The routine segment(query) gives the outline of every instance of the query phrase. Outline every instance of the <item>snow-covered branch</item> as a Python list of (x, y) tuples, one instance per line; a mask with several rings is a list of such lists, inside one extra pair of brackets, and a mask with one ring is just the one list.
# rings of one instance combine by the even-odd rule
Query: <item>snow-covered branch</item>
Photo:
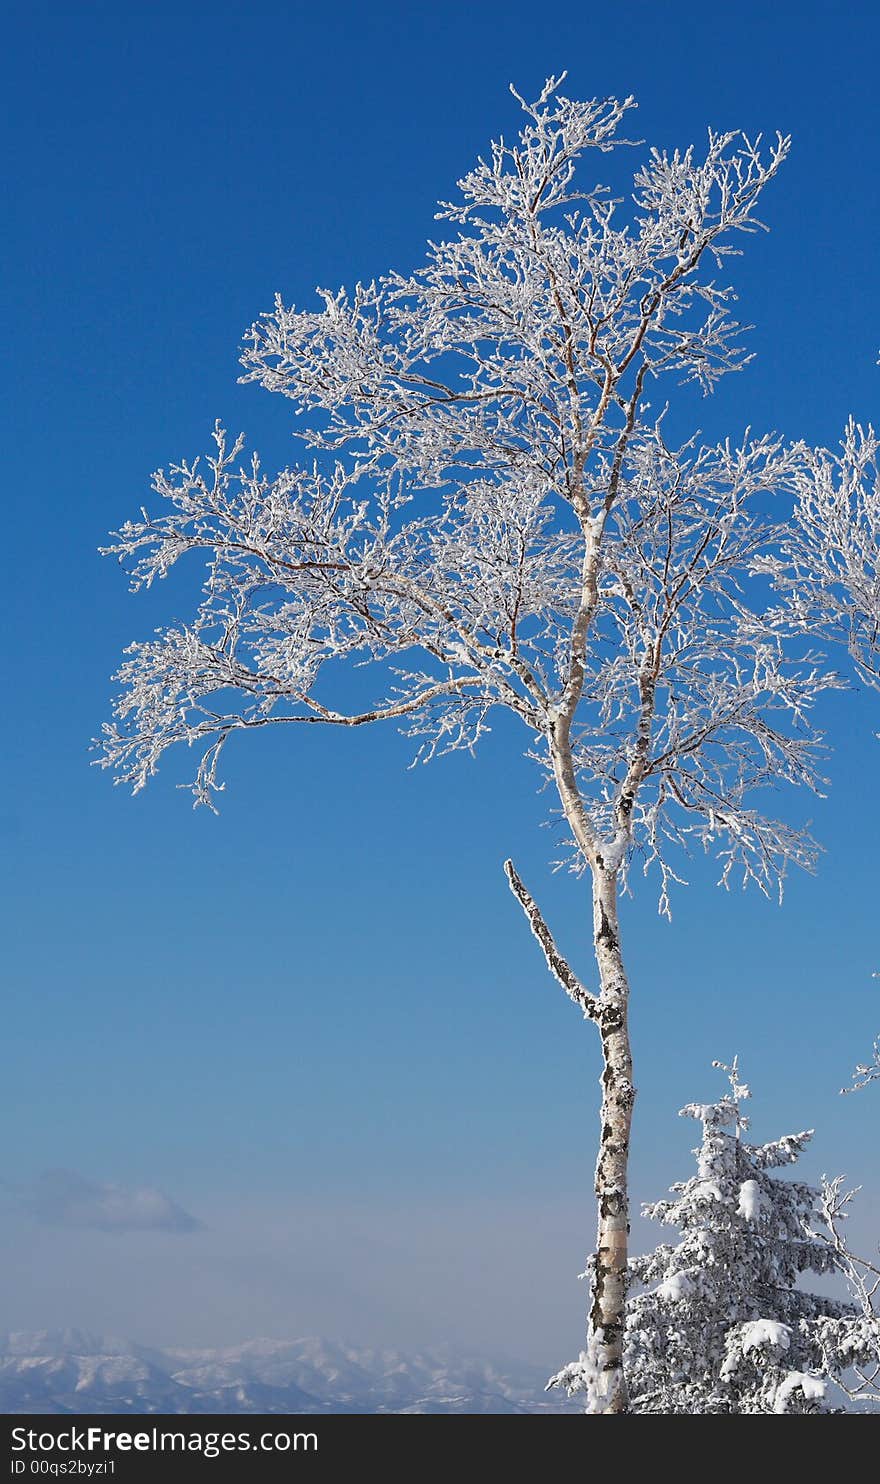
[(841, 1089), (842, 1094), (848, 1094), (862, 1089), (871, 1083), (880, 1081), (880, 1036), (873, 1043), (873, 1056), (870, 1062), (856, 1064), (851, 1086)]
[(508, 859), (503, 865), (511, 890), (521, 906), (534, 936), (539, 944), (550, 972), (573, 1002), (582, 1010), (586, 1018), (595, 1020), (599, 1017), (600, 1002), (594, 994), (586, 990), (558, 949), (555, 940), (538, 907), (520, 878), (512, 861)]
[(849, 1208), (858, 1190), (846, 1190), (843, 1177), (823, 1178), (817, 1208), (820, 1225), (820, 1238), (833, 1255), (834, 1268), (844, 1277), (851, 1300), (851, 1314), (844, 1320), (831, 1318), (818, 1328), (825, 1364), (835, 1367), (837, 1383), (859, 1406), (880, 1406), (880, 1266), (853, 1253), (842, 1228), (850, 1213)]
[[(785, 605), (775, 618), (847, 647), (859, 679), (880, 692), (880, 441), (872, 425), (863, 426), (850, 417), (837, 450), (805, 449), (797, 474), (795, 518), (776, 554), (763, 557), (756, 565), (771, 578)], [(873, 1061), (856, 1066), (852, 1087), (841, 1091), (855, 1091), (880, 1078), (880, 1042), (875, 1042)]]
[(786, 615), (804, 628), (819, 629), (828, 637), (845, 643), (862, 678), (880, 689), (880, 443), (872, 426), (862, 426), (850, 418), (838, 449), (805, 449), (796, 481), (796, 520), (778, 558), (763, 564), (786, 601)]
[[(632, 848), (662, 868), (663, 899), (693, 841), (719, 855), (725, 885), (736, 871), (765, 890), (779, 888), (790, 863), (811, 868), (816, 850), (803, 830), (760, 814), (749, 797), (784, 780), (821, 792), (821, 739), (810, 725), (810, 710), (826, 687), (838, 683), (812, 648), (765, 610), (761, 579), (750, 576), (757, 554), (774, 552), (785, 533), (762, 514), (762, 500), (791, 486), (800, 471), (800, 454), (767, 437), (732, 447), (669, 449), (655, 424), (634, 434), (618, 470), (616, 502), (603, 517), (601, 549), (579, 535), (553, 490), (537, 480), (475, 478), (451, 488), (434, 511), (417, 509), (413, 474), (343, 464), (264, 475), (257, 460), (240, 467), (241, 439), (230, 446), (221, 427), (208, 465), (183, 464), (155, 477), (166, 511), (123, 526), (109, 550), (129, 566), (134, 586), (149, 586), (186, 555), (202, 555), (206, 576), (194, 623), (133, 646), (119, 672), (122, 689), (114, 723), (105, 729), (104, 761), (136, 789), (144, 785), (167, 748), (179, 742), (205, 748), (194, 788), (198, 802), (211, 799), (223, 744), (233, 732), (282, 720), (358, 725), (372, 720), (405, 720), (424, 757), (477, 743), (495, 706), (512, 711), (539, 742), (529, 749), (561, 785), (577, 843), (576, 868), (597, 858), (623, 866)], [(345, 659), (368, 664), (381, 690), (371, 706), (352, 716), (333, 698)], [(571, 652), (584, 604), (583, 566), (594, 561), (591, 624), (580, 640), (573, 708)], [(616, 454), (596, 455), (593, 477), (598, 492), (613, 478)]]

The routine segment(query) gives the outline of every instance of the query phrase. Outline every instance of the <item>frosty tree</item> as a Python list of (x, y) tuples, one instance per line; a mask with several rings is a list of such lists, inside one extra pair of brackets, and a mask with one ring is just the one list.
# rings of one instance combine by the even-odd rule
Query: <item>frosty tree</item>
[[(780, 552), (763, 558), (760, 564), (771, 576), (785, 599), (785, 611), (778, 616), (783, 623), (793, 622), (803, 630), (846, 645), (860, 681), (880, 692), (880, 442), (872, 426), (863, 427), (850, 418), (838, 449), (805, 449), (795, 480), (796, 490), (795, 519)], [(852, 1091), (880, 1079), (880, 1037), (874, 1043), (872, 1060), (856, 1066)]]
[[(595, 1374), (593, 1411), (626, 1410), (622, 1352), (628, 1221), (627, 1167), (634, 1091), (618, 898), (633, 857), (658, 868), (661, 908), (689, 845), (718, 854), (724, 883), (738, 877), (774, 892), (791, 864), (810, 867), (815, 850), (807, 834), (762, 814), (754, 795), (782, 782), (818, 786), (810, 708), (829, 680), (805, 643), (770, 616), (752, 565), (783, 540), (771, 495), (792, 490), (804, 455), (767, 435), (709, 446), (673, 443), (647, 400), (649, 388), (693, 383), (705, 392), (747, 360), (719, 272), (743, 235), (757, 230), (759, 197), (782, 163), (789, 145), (710, 131), (705, 153), (652, 151), (636, 172), (628, 206), (583, 176), (585, 157), (616, 150), (632, 100), (571, 101), (549, 80), (515, 140), (495, 142), (438, 213), (450, 235), (430, 245), (418, 271), (320, 295), (321, 307), (300, 311), (279, 301), (251, 330), (244, 353), (245, 378), (292, 399), (308, 461), (271, 477), (217, 426), (214, 456), (155, 476), (160, 510), (123, 525), (110, 549), (129, 567), (135, 588), (164, 575), (183, 555), (201, 555), (207, 575), (193, 620), (131, 647), (119, 672), (121, 690), (102, 760), (137, 791), (148, 782), (166, 749), (180, 742), (196, 749), (195, 801), (211, 803), (224, 747), (233, 736), (272, 725), (349, 726), (398, 721), (418, 742), (421, 758), (477, 746), (498, 707), (522, 723), (527, 749), (554, 789), (573, 867), (589, 880), (598, 989), (587, 989), (563, 957), (541, 911), (510, 861), (506, 873), (554, 975), (600, 1035), (604, 1069), (596, 1188), (599, 1212), (589, 1329)], [(371, 664), (377, 700), (367, 711), (346, 710), (348, 664)]]
[[(627, 1304), (626, 1367), (632, 1411), (665, 1414), (818, 1413), (840, 1410), (844, 1392), (877, 1401), (880, 1320), (873, 1309), (878, 1270), (851, 1255), (840, 1229), (849, 1197), (839, 1181), (824, 1183), (821, 1190), (772, 1172), (795, 1163), (812, 1136), (808, 1131), (757, 1146), (746, 1141), (742, 1103), (750, 1096), (734, 1062), (729, 1069), (730, 1093), (714, 1104), (688, 1104), (681, 1113), (702, 1123), (696, 1175), (672, 1187), (673, 1198), (645, 1207), (646, 1216), (679, 1229), (680, 1239), (631, 1262), (632, 1281), (642, 1289)], [(798, 1287), (805, 1273), (844, 1275), (858, 1303), (845, 1303)], [(589, 1379), (590, 1364), (587, 1356), (554, 1379), (575, 1392)]]

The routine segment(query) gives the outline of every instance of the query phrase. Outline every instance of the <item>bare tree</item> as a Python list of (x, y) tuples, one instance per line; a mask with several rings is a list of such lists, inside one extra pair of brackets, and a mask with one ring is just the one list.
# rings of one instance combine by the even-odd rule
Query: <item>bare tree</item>
[[(774, 438), (745, 436), (739, 446), (672, 445), (645, 395), (666, 374), (706, 390), (747, 360), (729, 311), (732, 294), (714, 278), (740, 234), (758, 229), (757, 202), (789, 147), (710, 131), (706, 153), (652, 151), (636, 174), (630, 206), (579, 179), (584, 155), (613, 150), (632, 100), (571, 101), (551, 79), (526, 115), (516, 142), (496, 141), (439, 212), (452, 235), (432, 244), (419, 271), (323, 295), (319, 311), (277, 306), (252, 327), (243, 357), (247, 378), (291, 398), (311, 462), (270, 477), (217, 427), (215, 456), (154, 477), (163, 512), (124, 524), (110, 548), (130, 568), (135, 588), (165, 574), (183, 554), (202, 552), (208, 573), (194, 621), (129, 648), (102, 760), (137, 791), (152, 776), (165, 749), (179, 742), (198, 748), (195, 801), (212, 802), (222, 750), (232, 734), (273, 724), (348, 726), (397, 720), (418, 742), (420, 758), (477, 745), (496, 707), (523, 723), (529, 752), (554, 788), (568, 837), (567, 861), (590, 880), (597, 990), (587, 989), (564, 958), (541, 911), (509, 860), (506, 875), (554, 975), (600, 1035), (603, 1059), (600, 1149), (595, 1180), (599, 1211), (588, 1340), (596, 1379), (588, 1405), (601, 1413), (627, 1409), (622, 1349), (628, 1222), (627, 1170), (634, 1091), (618, 898), (634, 859), (658, 867), (662, 910), (689, 845), (718, 853), (725, 885), (736, 876), (775, 892), (791, 863), (810, 868), (816, 850), (806, 833), (763, 815), (753, 796), (782, 781), (820, 787), (810, 706), (831, 680), (804, 641), (771, 617), (753, 564), (783, 540), (770, 495), (792, 490), (803, 455)], [(372, 663), (378, 699), (368, 711), (345, 710), (345, 663)]]

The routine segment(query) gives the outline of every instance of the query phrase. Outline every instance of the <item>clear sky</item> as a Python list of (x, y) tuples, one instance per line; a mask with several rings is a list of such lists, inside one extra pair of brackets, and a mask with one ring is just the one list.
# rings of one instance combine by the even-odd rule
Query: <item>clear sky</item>
[[(205, 450), (215, 416), (246, 430), (271, 461), (295, 457), (288, 402), (237, 382), (240, 335), (280, 289), (287, 299), (418, 263), (434, 207), (493, 134), (517, 127), (508, 81), (534, 94), (548, 73), (568, 67), (572, 95), (636, 94), (639, 133), (660, 146), (700, 144), (707, 125), (793, 133), (794, 153), (764, 201), (771, 234), (750, 239), (733, 268), (757, 361), (688, 414), (713, 437), (753, 427), (833, 443), (848, 413), (878, 419), (878, 13), (875, 5), (599, 6), (502, 4), (220, 4), (12, 6), (6, 14), (2, 66), (7, 197), (2, 298), (6, 371), (3, 788), (5, 1021), (0, 1327), (86, 1326), (156, 1342), (206, 1342), (317, 1332), (363, 1342), (446, 1340), (556, 1365), (579, 1347), (584, 1293), (576, 1278), (592, 1240), (598, 1056), (596, 1038), (548, 978), (500, 871), (511, 853), (589, 983), (584, 888), (547, 870), (552, 850), (534, 775), (501, 725), (475, 762), (464, 755), (407, 772), (410, 744), (391, 731), (261, 735), (230, 751), (221, 817), (192, 811), (172, 765), (135, 801), (89, 764), (88, 743), (108, 714), (111, 675), (122, 646), (190, 608), (186, 579), (135, 598), (97, 545), (146, 498), (152, 469)], [(864, 1227), (880, 1222), (876, 1094), (835, 1095), (880, 1024), (876, 848), (879, 697), (838, 697), (825, 717), (836, 744), (829, 799), (787, 801), (792, 818), (811, 817), (827, 851), (817, 878), (793, 880), (783, 907), (715, 890), (712, 866), (698, 860), (666, 926), (650, 882), (626, 908), (638, 1085), (634, 1164), (635, 1200), (653, 1198), (686, 1173), (695, 1130), (674, 1117), (681, 1103), (721, 1088), (708, 1062), (739, 1053), (754, 1090), (757, 1135), (818, 1126), (811, 1172), (843, 1170), (866, 1186)]]

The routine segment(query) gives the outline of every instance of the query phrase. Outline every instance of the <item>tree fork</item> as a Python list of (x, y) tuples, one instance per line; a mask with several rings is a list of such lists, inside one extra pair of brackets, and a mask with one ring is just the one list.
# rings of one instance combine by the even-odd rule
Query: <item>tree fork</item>
[(627, 1387), (623, 1367), (623, 1350), (629, 1231), (628, 1166), (632, 1110), (635, 1098), (627, 1016), (629, 990), (622, 959), (617, 921), (617, 872), (593, 866), (594, 950), (600, 977), (600, 995), (589, 994), (564, 958), (535, 901), (523, 883), (511, 859), (503, 865), (512, 891), (520, 904), (553, 976), (599, 1030), (603, 1057), (600, 1147), (595, 1179), (598, 1214), (597, 1244), (593, 1272), (588, 1341), (600, 1377), (592, 1410), (613, 1414), (628, 1411)]

